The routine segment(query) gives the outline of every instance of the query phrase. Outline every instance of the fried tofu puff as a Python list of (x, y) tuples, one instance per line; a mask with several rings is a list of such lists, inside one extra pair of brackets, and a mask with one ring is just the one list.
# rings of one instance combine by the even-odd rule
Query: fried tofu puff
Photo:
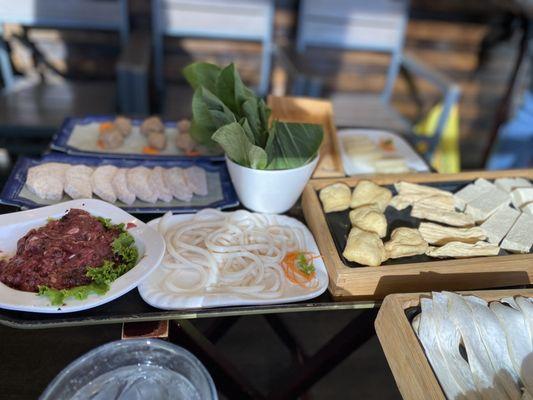
[(362, 230), (357, 227), (353, 227), (350, 232), (347, 241), (343, 254), (346, 259), (363, 265), (372, 266), (378, 266), (387, 259), (386, 252), (382, 241), (376, 233)]
[(376, 233), (381, 239), (387, 234), (387, 221), (385, 215), (381, 211), (378, 205), (374, 204), (362, 206), (350, 211), (349, 216), (351, 224), (363, 230)]
[(351, 198), (350, 207), (355, 208), (365, 205), (376, 204), (382, 212), (385, 210), (392, 197), (391, 191), (370, 181), (362, 180), (357, 185), (354, 190)]
[(326, 213), (339, 211), (343, 211), (349, 208), (350, 204), (350, 200), (351, 192), (350, 188), (344, 183), (335, 183), (335, 184), (328, 186), (324, 188), (320, 191), (319, 197), (323, 205), (324, 212)]
[(429, 247), (428, 244), (417, 229), (404, 227), (394, 229), (391, 235), (391, 240), (385, 244), (385, 248), (388, 258), (398, 258), (412, 256), (426, 253)]

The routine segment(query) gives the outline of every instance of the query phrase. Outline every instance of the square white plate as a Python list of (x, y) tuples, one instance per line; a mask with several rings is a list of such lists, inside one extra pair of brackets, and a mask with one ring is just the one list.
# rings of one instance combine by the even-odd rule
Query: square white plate
[(379, 146), (380, 141), (387, 140), (392, 140), (395, 150), (390, 152), (384, 152), (384, 154), (401, 157), (405, 159), (408, 168), (415, 172), (429, 172), (430, 169), (428, 165), (420, 155), (416, 153), (414, 149), (401, 137), (394, 133), (386, 131), (369, 129), (343, 129), (338, 131), (337, 135), (338, 139), (338, 143), (345, 172), (347, 175), (370, 174), (375, 173), (375, 169), (372, 165), (363, 162), (357, 163), (353, 163), (348, 156), (343, 145), (343, 138), (353, 136), (365, 136)]
[(141, 221), (115, 206), (103, 201), (94, 199), (79, 199), (35, 209), (7, 214), (0, 215), (0, 251), (10, 256), (16, 252), (17, 241), (31, 229), (46, 225), (48, 218), (60, 218), (72, 208), (82, 209), (93, 215), (111, 219), (112, 223), (134, 224), (135, 226), (127, 231), (134, 237), (139, 253), (139, 260), (136, 266), (113, 282), (108, 292), (103, 295), (90, 294), (86, 300), (67, 299), (66, 304), (60, 307), (51, 305), (47, 297), (39, 296), (35, 293), (22, 291), (11, 288), (0, 282), (0, 308), (21, 311), (47, 313), (65, 313), (84, 310), (98, 306), (116, 299), (136, 287), (162, 260), (165, 249), (165, 241), (159, 233)]
[[(316, 258), (314, 263), (318, 285), (316, 289), (308, 289), (295, 285), (284, 285), (284, 290), (281, 297), (274, 299), (256, 299), (233, 293), (222, 294), (205, 292), (199, 295), (193, 294), (180, 294), (169, 291), (162, 283), (168, 274), (161, 268), (158, 268), (145, 280), (138, 287), (141, 297), (149, 304), (158, 308), (168, 310), (232, 306), (255, 305), (277, 304), (294, 302), (306, 300), (319, 296), (325, 291), (328, 285), (328, 275), (324, 264), (321, 258)], [(276, 220), (277, 224), (284, 225), (301, 229), (304, 235), (306, 248), (305, 250), (315, 254), (320, 254), (318, 247), (309, 229), (298, 220), (284, 215), (265, 215), (270, 223)], [(178, 223), (192, 219), (195, 214), (173, 215), (169, 223)], [(159, 218), (148, 223), (149, 226), (156, 228)]]

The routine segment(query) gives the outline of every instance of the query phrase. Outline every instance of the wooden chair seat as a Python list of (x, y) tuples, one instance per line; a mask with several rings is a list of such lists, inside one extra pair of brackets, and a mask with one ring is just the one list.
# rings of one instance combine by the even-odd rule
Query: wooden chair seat
[(362, 127), (387, 130), (403, 134), (411, 134), (411, 124), (396, 111), (390, 104), (384, 103), (378, 95), (368, 94), (340, 93), (334, 93), (331, 97), (336, 125), (340, 127)]
[(16, 83), (8, 90), (0, 91), (0, 134), (36, 135), (49, 136), (57, 131), (66, 116), (81, 116), (95, 114), (116, 114), (116, 86), (114, 82), (93, 81), (83, 82), (77, 82), (69, 81), (57, 83), (52, 83), (25, 79)]

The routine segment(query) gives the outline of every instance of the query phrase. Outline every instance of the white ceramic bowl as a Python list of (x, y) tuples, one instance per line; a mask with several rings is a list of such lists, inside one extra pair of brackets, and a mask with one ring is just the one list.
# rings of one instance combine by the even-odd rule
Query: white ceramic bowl
[(319, 158), (318, 156), (310, 162), (298, 168), (283, 170), (261, 170), (253, 169), (239, 165), (231, 160), (226, 155), (226, 162), (233, 185), (242, 204), (247, 208), (257, 212), (275, 214), (283, 213), (290, 209), (297, 201), (316, 166)]

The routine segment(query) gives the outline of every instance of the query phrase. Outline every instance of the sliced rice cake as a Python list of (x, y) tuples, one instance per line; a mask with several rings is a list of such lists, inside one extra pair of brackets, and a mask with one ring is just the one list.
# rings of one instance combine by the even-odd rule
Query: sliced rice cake
[(512, 204), (518, 209), (522, 207), (524, 205), (530, 202), (533, 202), (533, 187), (531, 188), (519, 188), (512, 191), (510, 195), (511, 197)]
[(485, 230), (489, 242), (498, 245), (509, 231), (521, 213), (508, 205), (503, 207), (498, 210), (481, 225), (481, 228)]
[(524, 178), (499, 178), (494, 181), (494, 184), (499, 188), (507, 192), (511, 192), (517, 188), (522, 188), (533, 187), (530, 181)]
[(510, 195), (506, 192), (495, 187), (483, 192), (480, 196), (471, 201), (468, 202), (465, 209), (465, 213), (472, 216), (477, 224), (486, 220), (500, 208), (506, 205), (508, 205), (511, 200)]
[(522, 213), (517, 220), (503, 241), (501, 247), (506, 250), (515, 253), (528, 253), (533, 245), (533, 216), (525, 213)]

